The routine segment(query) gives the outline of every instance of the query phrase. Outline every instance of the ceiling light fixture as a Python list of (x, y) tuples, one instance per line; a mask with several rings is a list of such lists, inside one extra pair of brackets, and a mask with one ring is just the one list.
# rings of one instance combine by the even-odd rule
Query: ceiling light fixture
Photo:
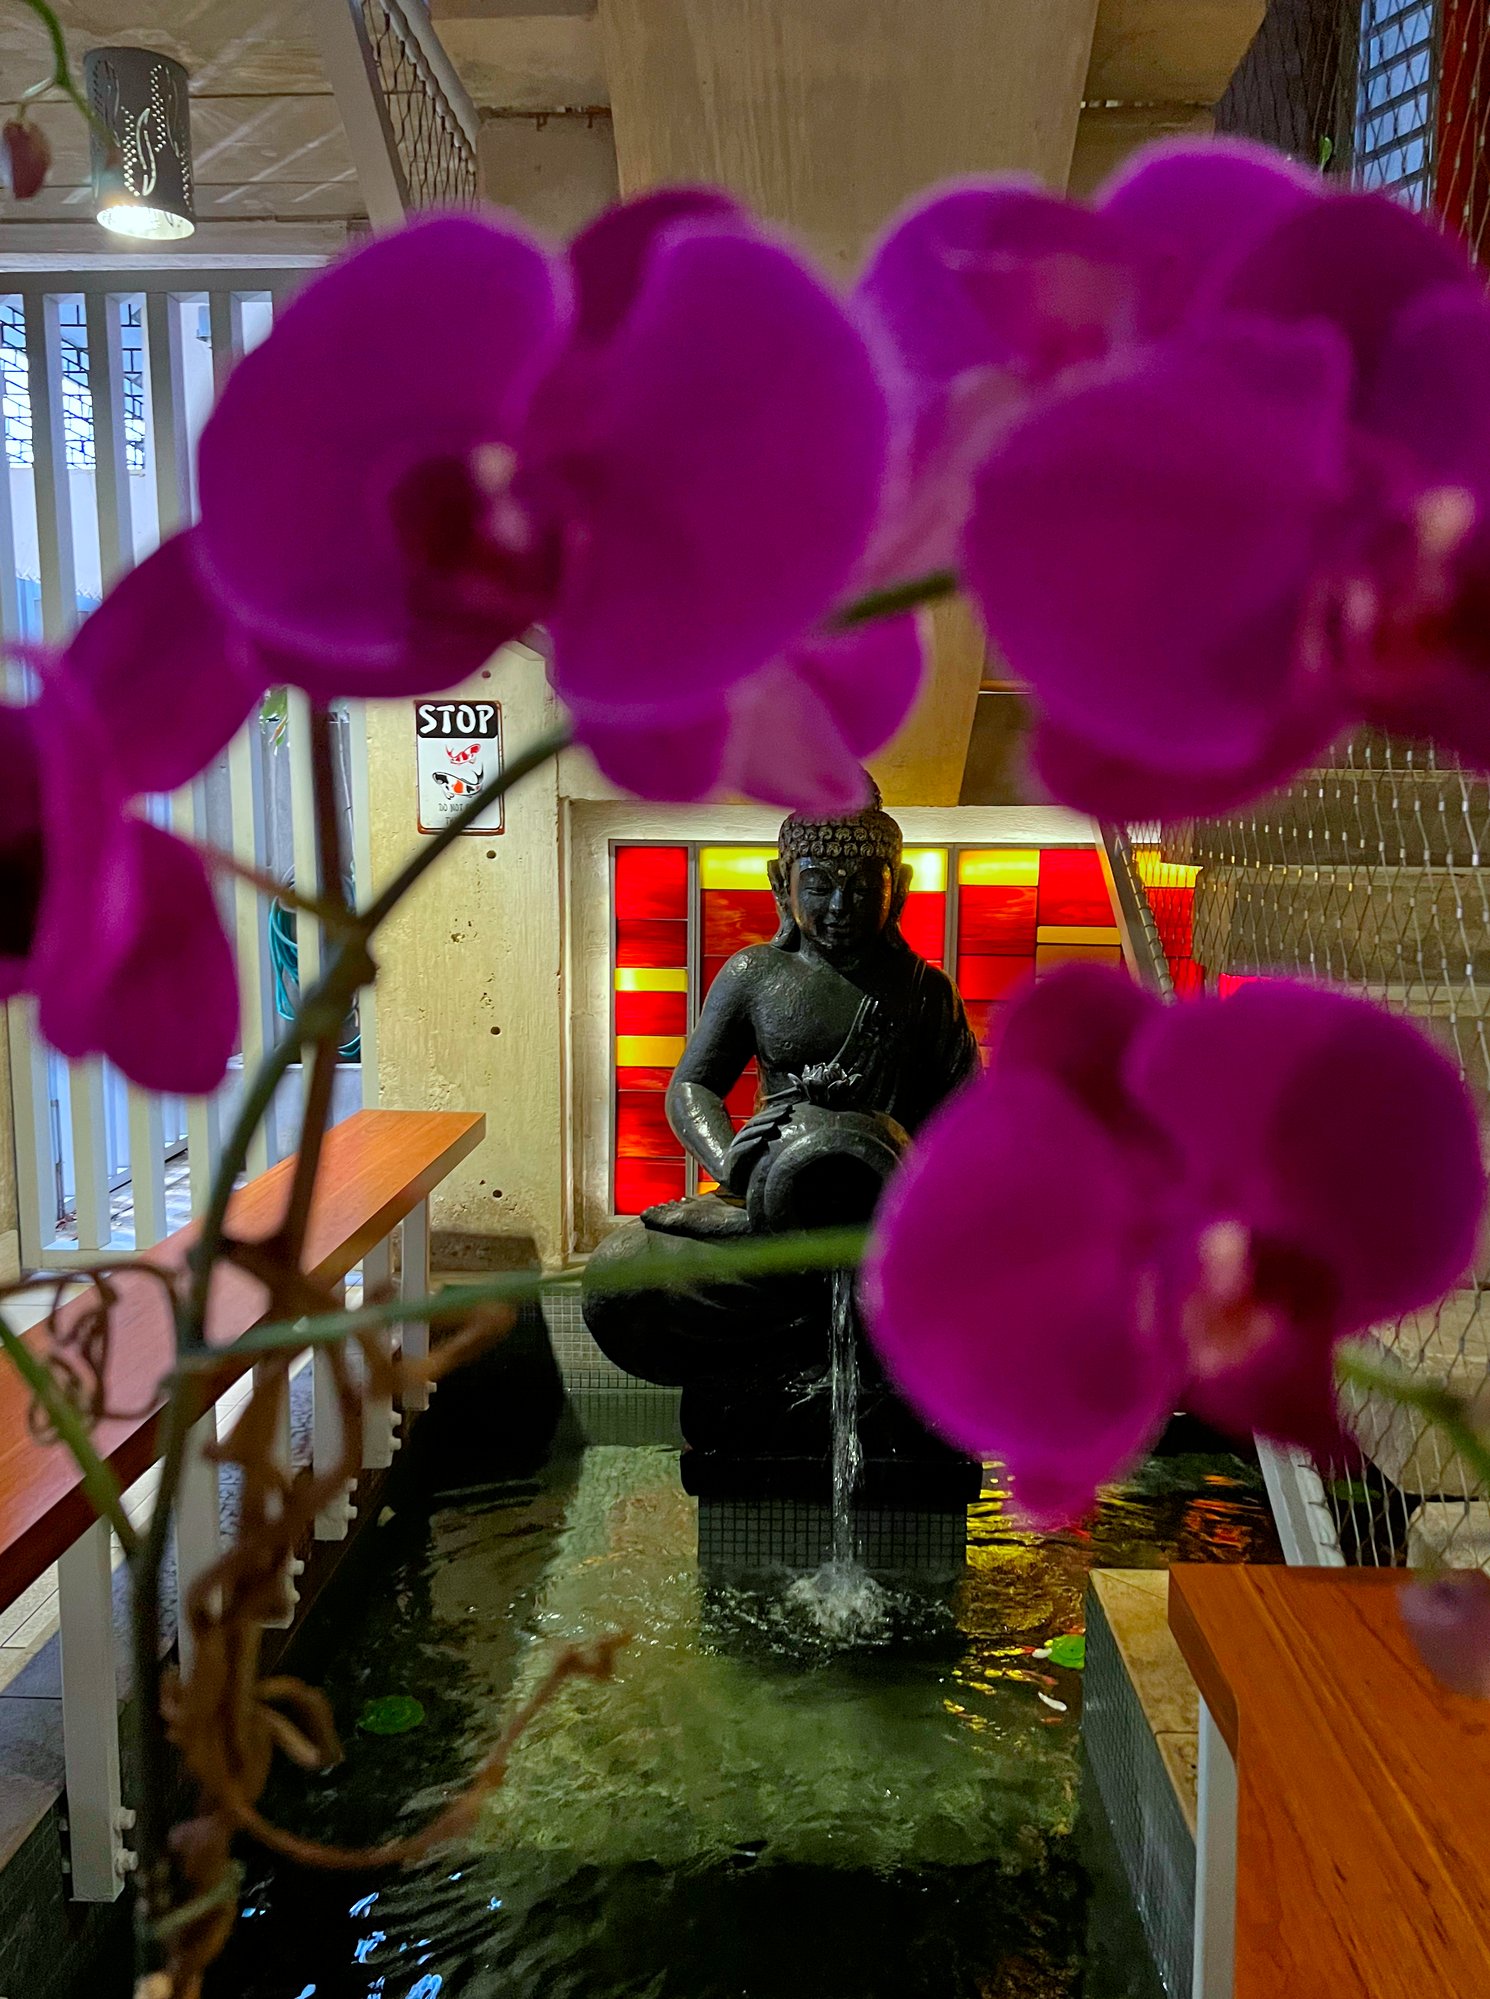
[(155, 241), (180, 240), (195, 231), (188, 77), (182, 65), (156, 52), (136, 47), (103, 47), (88, 52), (84, 59), (85, 89), (99, 124), (93, 135), (93, 184), (98, 222), (113, 234)]

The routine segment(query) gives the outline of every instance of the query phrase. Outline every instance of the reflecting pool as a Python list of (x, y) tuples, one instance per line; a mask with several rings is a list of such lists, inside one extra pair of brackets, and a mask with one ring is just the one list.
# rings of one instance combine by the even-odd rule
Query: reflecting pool
[(840, 1999), (1077, 1999), (1152, 1999), (1158, 1990), (1079, 1756), (1080, 1648), (1057, 1642), (1079, 1632), (1090, 1569), (1276, 1557), (1257, 1473), (1233, 1458), (1157, 1457), (1082, 1528), (1040, 1538), (1015, 1530), (995, 1492), (973, 1510), (967, 1575), (951, 1594), (889, 1588), (845, 1622), (786, 1579), (753, 1589), (706, 1584), (696, 1566), (694, 1503), (681, 1492), (672, 1448), (603, 1445), (558, 1457), (538, 1478), (470, 1491), (429, 1511), (404, 1511), (376, 1531), (374, 1578), (335, 1606), (335, 1653), (320, 1671), (346, 1735), (348, 1761), (325, 1778), (282, 1777), (270, 1800), (275, 1815), (304, 1833), (353, 1844), (413, 1827), (473, 1769), (558, 1642), (622, 1629), (631, 1635), (610, 1683), (571, 1682), (525, 1734), (470, 1843), (417, 1875), (323, 1876), (250, 1857), (245, 1919), (207, 1989), (213, 1999)]

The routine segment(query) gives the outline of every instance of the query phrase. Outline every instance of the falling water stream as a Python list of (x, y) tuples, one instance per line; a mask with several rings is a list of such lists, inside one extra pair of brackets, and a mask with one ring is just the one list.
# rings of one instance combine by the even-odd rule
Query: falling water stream
[(831, 1560), (834, 1570), (851, 1569), (856, 1559), (853, 1504), (862, 1466), (862, 1449), (858, 1425), (860, 1379), (852, 1271), (836, 1270), (831, 1277), (831, 1333), (830, 1356), (832, 1462), (832, 1521)]

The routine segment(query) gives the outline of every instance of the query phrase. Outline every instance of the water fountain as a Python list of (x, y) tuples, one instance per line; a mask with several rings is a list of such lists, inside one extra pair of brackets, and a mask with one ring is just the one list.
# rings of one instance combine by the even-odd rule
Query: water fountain
[[(740, 951), (720, 971), (667, 1092), (668, 1121), (718, 1190), (658, 1206), (616, 1231), (592, 1258), (584, 1315), (598, 1346), (621, 1367), (647, 1381), (682, 1387), (683, 1485), (700, 1500), (700, 1547), (713, 1568), (868, 1569), (953, 1569), (960, 1565), (966, 1507), (979, 1491), (981, 1470), (930, 1436), (894, 1394), (861, 1339), (850, 1274), (804, 1274), (663, 1289), (671, 1259), (720, 1256), (730, 1243), (798, 1228), (866, 1222), (914, 1130), (977, 1065), (976, 1045), (954, 985), (906, 944), (898, 923), (909, 885), (898, 824), (876, 803), (847, 819), (785, 821), (771, 875), (781, 919), (775, 940)], [(761, 1081), (756, 1111), (737, 1132), (724, 1101), (753, 1059)], [(620, 1265), (656, 1270), (660, 1286), (618, 1292), (603, 1280)]]

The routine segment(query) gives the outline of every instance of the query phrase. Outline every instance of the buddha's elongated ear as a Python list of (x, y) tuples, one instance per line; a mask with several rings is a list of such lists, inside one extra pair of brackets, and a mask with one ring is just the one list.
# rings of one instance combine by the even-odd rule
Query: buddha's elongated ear
[(909, 864), (902, 864), (895, 873), (889, 921), (898, 926), (913, 884), (913, 872)]
[(773, 944), (779, 948), (796, 949), (800, 942), (800, 935), (790, 907), (790, 867), (776, 858), (767, 862), (768, 878), (778, 910), (779, 926)]

